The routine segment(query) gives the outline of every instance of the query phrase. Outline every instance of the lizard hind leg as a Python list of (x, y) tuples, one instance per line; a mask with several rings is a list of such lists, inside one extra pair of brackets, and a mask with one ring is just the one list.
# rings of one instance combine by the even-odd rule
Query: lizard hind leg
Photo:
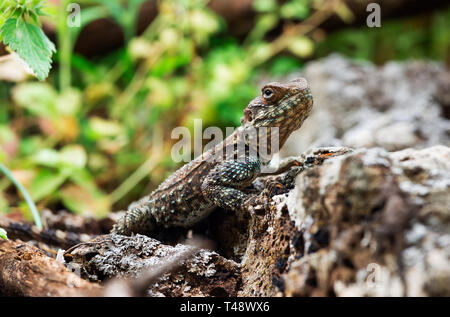
[(129, 208), (125, 215), (120, 218), (114, 226), (110, 233), (115, 233), (128, 236), (138, 233), (143, 234), (149, 234), (155, 229), (156, 225), (156, 220), (153, 215), (151, 211), (151, 202), (144, 198), (144, 199), (133, 204), (129, 206)]
[(235, 160), (226, 161), (218, 165), (207, 175), (202, 184), (202, 192), (205, 198), (215, 205), (222, 208), (235, 211), (240, 210), (245, 200), (251, 197), (240, 190), (248, 185), (260, 174), (260, 162), (256, 159), (247, 159), (243, 161)]

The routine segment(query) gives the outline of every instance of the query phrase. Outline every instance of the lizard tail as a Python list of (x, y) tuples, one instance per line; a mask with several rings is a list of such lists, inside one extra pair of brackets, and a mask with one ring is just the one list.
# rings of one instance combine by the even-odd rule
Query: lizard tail
[(56, 229), (41, 229), (31, 224), (11, 220), (4, 217), (0, 217), (0, 227), (7, 231), (8, 238), (13, 239), (19, 239), (25, 241), (34, 240), (56, 246), (66, 249), (77, 244), (90, 241), (94, 236), (80, 233), (68, 232)]

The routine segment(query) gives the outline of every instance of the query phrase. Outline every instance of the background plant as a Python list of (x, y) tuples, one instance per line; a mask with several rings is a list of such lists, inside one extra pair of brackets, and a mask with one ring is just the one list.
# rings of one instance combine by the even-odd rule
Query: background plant
[(0, 6), (0, 10), (2, 14), (0, 17), (0, 40), (23, 59), (35, 74), (38, 79), (42, 80), (47, 77), (51, 66), (51, 58), (55, 50), (54, 44), (49, 40), (40, 27), (39, 17), (45, 15), (44, 11), (45, 0), (4, 0)]

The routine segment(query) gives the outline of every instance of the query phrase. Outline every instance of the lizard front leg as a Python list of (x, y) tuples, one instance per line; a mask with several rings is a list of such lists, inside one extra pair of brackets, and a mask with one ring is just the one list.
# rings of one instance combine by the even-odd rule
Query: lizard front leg
[(209, 173), (202, 183), (202, 193), (205, 198), (216, 206), (226, 209), (235, 211), (240, 210), (245, 201), (253, 196), (246, 194), (241, 190), (251, 184), (254, 179), (260, 174), (260, 161), (255, 158), (248, 158), (244, 160), (234, 160), (226, 161), (218, 165), (213, 169)]

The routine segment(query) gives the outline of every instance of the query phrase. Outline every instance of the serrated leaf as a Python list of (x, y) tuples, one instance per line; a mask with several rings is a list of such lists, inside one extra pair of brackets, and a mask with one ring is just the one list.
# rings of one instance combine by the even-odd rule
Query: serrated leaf
[(28, 23), (21, 18), (20, 19), (10, 18), (3, 25), (0, 29), (0, 36), (3, 40), (4, 44), (8, 45), (14, 51), (25, 61), (34, 72), (39, 80), (45, 79), (48, 75), (51, 65), (51, 56), (56, 50), (54, 45), (47, 37), (41, 29), (35, 25)]

